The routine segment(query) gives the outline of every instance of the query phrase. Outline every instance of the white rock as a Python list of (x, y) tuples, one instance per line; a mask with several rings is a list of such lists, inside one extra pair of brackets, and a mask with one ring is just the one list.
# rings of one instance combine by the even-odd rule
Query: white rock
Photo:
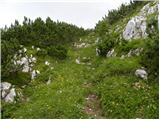
[(77, 60), (76, 58), (76, 63), (79, 64), (80, 64), (80, 62), (79, 57)]
[(147, 25), (146, 20), (146, 19), (148, 15), (156, 12), (157, 10), (158, 12), (158, 6), (157, 4), (151, 7), (150, 8), (150, 4), (148, 4), (144, 6), (140, 11), (137, 16), (134, 17), (130, 20), (129, 21), (127, 24), (123, 33), (123, 38), (126, 40), (137, 39), (142, 38), (146, 38), (148, 36), (146, 32)]
[(35, 71), (37, 72), (35, 73), (40, 74), (40, 71), (38, 70)]
[(96, 55), (97, 57), (100, 53), (100, 51), (97, 47), (96, 49)]
[(11, 87), (11, 83), (5, 82), (1, 82), (1, 90), (9, 90)]
[(21, 49), (23, 46), (24, 45), (20, 45)]
[(4, 98), (8, 93), (4, 90), (2, 90), (1, 93), (1, 97)]
[(31, 78), (32, 80), (35, 79), (36, 75), (37, 75), (35, 70), (34, 69), (31, 73)]
[(148, 75), (146, 71), (142, 69), (137, 69), (135, 73), (136, 76), (146, 80)]
[(125, 40), (136, 39), (144, 37), (147, 37), (146, 28), (146, 18), (142, 16), (136, 16), (132, 18), (127, 24), (123, 33), (123, 37)]
[(32, 49), (34, 49), (34, 46), (32, 46)]
[(32, 80), (35, 79), (38, 74), (40, 74), (40, 71), (38, 70), (33, 70), (31, 73), (31, 78)]
[(19, 53), (23, 53), (23, 51), (22, 50), (18, 50)]
[(36, 63), (36, 59), (37, 58), (33, 57), (31, 59), (32, 62)]
[(40, 51), (42, 49), (38, 48), (37, 47), (37, 51)]
[(31, 71), (31, 70), (30, 66), (26, 65), (24, 65), (22, 71), (23, 72), (27, 72)]
[(123, 55), (119, 58), (122, 59), (126, 58), (125, 57), (125, 55)]
[(109, 51), (106, 56), (108, 57), (112, 57), (114, 52), (114, 49), (113, 49)]
[(17, 65), (17, 62), (15, 60), (13, 61), (14, 65)]
[(26, 52), (28, 50), (25, 48), (23, 48), (23, 51)]
[(99, 38), (98, 37), (95, 41), (96, 45), (99, 41)]
[(23, 63), (24, 65), (28, 64), (28, 59), (26, 57), (22, 57), (21, 60), (20, 64), (22, 65)]
[(15, 88), (12, 88), (9, 93), (10, 94), (6, 94), (8, 95), (4, 98), (5, 102), (11, 103), (14, 102), (14, 97), (16, 97), (16, 95)]
[(49, 79), (46, 84), (49, 85), (51, 82), (50, 76)]
[(49, 65), (48, 66), (51, 64), (47, 61), (45, 61), (45, 65)]

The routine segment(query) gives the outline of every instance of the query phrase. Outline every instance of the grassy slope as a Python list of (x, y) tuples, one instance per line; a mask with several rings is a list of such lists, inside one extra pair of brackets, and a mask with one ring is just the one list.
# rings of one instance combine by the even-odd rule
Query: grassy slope
[[(10, 111), (12, 118), (89, 118), (94, 116), (87, 116), (83, 111), (85, 104), (85, 98), (88, 93), (92, 92), (96, 94), (100, 97), (102, 113), (102, 115), (106, 118), (158, 118), (158, 85), (155, 83), (147, 83), (147, 81), (144, 81), (135, 77), (134, 73), (135, 69), (139, 67), (138, 61), (135, 57), (122, 60), (118, 57), (112, 58), (100, 58), (95, 55), (95, 46), (90, 47), (77, 50), (70, 49), (68, 59), (64, 61), (60, 61), (59, 60), (57, 64), (53, 59), (48, 57), (47, 59), (53, 64), (50, 65), (55, 67), (52, 71), (44, 65), (44, 58), (39, 58), (39, 61), (37, 65), (37, 68), (41, 69), (42, 76), (40, 76), (34, 81), (27, 86), (24, 90), (25, 96), (29, 98), (29, 101), (20, 103), (17, 103), (17, 107)], [(92, 65), (79, 65), (75, 63), (75, 59), (79, 56), (80, 57), (92, 57), (91, 61)], [(51, 74), (52, 82), (50, 85), (46, 85), (46, 81)], [(83, 83), (91, 83), (94, 85), (88, 88), (83, 87)], [(94, 70), (91, 68), (95, 68)], [(45, 80), (43, 79), (48, 78)]]
[[(83, 110), (86, 104), (85, 98), (89, 93), (93, 93), (97, 94), (100, 100), (101, 110), (102, 111), (101, 115), (105, 118), (158, 118), (158, 84), (155, 82), (147, 82), (152, 80), (145, 81), (135, 77), (134, 73), (136, 69), (140, 67), (138, 60), (138, 57), (133, 57), (121, 60), (119, 57), (107, 58), (103, 58), (95, 56), (95, 45), (92, 46), (85, 48), (80, 49), (70, 48), (69, 53), (69, 57), (64, 61), (57, 61), (57, 63), (55, 59), (48, 57), (38, 56), (38, 61), (35, 68), (41, 71), (41, 75), (36, 79), (27, 85), (27, 86), (23, 91), (24, 96), (29, 99), (27, 100), (13, 105), (11, 104), (1, 104), (6, 107), (3, 112), (3, 117), (16, 118), (94, 118), (94, 116), (90, 116), (86, 114)], [(79, 65), (75, 63), (75, 59), (79, 57), (82, 59), (84, 57), (88, 57), (92, 58), (88, 61), (92, 64), (90, 65)], [(96, 39), (93, 33), (92, 37), (90, 36), (83, 38), (86, 43), (89, 39), (91, 43)], [(48, 60), (54, 68), (52, 71), (48, 66), (44, 65), (45, 60)], [(50, 85), (45, 85), (50, 75), (52, 82)], [(93, 85), (89, 87), (83, 87), (84, 83), (90, 83)], [(114, 26), (118, 25), (123, 26), (121, 21), (121, 24), (117, 22)], [(36, 55), (35, 51), (30, 50), (30, 54), (31, 53)], [(127, 19), (122, 23), (126, 23)]]

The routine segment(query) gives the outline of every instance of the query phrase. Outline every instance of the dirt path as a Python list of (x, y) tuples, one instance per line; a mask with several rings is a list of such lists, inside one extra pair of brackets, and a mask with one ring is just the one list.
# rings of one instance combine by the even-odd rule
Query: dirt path
[[(100, 105), (100, 101), (98, 97), (95, 93), (89, 93), (85, 99), (86, 100), (86, 104), (84, 108), (84, 112), (91, 118), (100, 119), (104, 119), (101, 114), (102, 114), (101, 106)], [(93, 86), (92, 85), (91, 83), (84, 83), (83, 86), (84, 88), (88, 89)]]

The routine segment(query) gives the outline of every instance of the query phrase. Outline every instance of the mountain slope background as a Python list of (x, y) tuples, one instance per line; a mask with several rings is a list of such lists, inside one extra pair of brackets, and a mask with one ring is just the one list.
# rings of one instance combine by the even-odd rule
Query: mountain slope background
[[(159, 61), (158, 63), (159, 47), (158, 10), (157, 9), (158, 2), (140, 2), (136, 1), (131, 3), (128, 5), (123, 5), (117, 10), (110, 11), (108, 15), (98, 22), (95, 29), (91, 29), (85, 30), (82, 28), (62, 22), (54, 22), (49, 17), (43, 22), (40, 17), (33, 21), (25, 17), (24, 20), (23, 25), (20, 25), (17, 20), (11, 27), (2, 29), (1, 45), (2, 59), (1, 74), (2, 83), (7, 82), (12, 84), (12, 86), (9, 90), (14, 88), (16, 95), (6, 99), (9, 93), (1, 87), (1, 100), (2, 98), (1, 114), (2, 118), (42, 118), (78, 118), (98, 118), (96, 119), (105, 118), (159, 118), (159, 87), (158, 83), (159, 73)], [(147, 79), (143, 79), (143, 77), (134, 75), (137, 69), (145, 70), (147, 73)], [(129, 20), (134, 20), (135, 25)], [(124, 37), (125, 32), (127, 32), (126, 37)]]

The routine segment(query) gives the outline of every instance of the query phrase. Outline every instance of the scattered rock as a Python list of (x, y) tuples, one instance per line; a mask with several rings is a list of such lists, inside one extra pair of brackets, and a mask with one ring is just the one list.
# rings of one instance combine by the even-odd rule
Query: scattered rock
[(95, 44), (97, 44), (99, 42), (99, 38), (98, 38), (95, 40)]
[(80, 64), (80, 62), (79, 57), (77, 60), (76, 58), (76, 63), (79, 64)]
[(34, 46), (32, 46), (32, 49), (34, 49)]
[(139, 56), (140, 54), (143, 50), (143, 48), (139, 48), (135, 49), (133, 51), (133, 49), (129, 51), (129, 53), (125, 56), (129, 57), (134, 56)]
[(27, 49), (25, 48), (22, 49), (24, 50), (22, 51), (27, 52)]
[(84, 48), (89, 46), (90, 45), (86, 43), (82, 43), (80, 44), (74, 43), (74, 46), (77, 48)]
[(20, 45), (20, 48), (23, 48), (23, 45)]
[(49, 85), (51, 82), (51, 78), (49, 76), (49, 79), (46, 84)]
[(113, 57), (114, 55), (114, 49), (113, 49), (109, 51), (106, 56), (109, 57)]
[(37, 52), (41, 50), (40, 48), (37, 48)]
[(146, 80), (148, 75), (146, 71), (142, 69), (137, 69), (135, 73), (136, 76), (141, 78), (145, 80)]
[(99, 56), (100, 52), (100, 51), (97, 47), (96, 49), (96, 56)]
[(36, 70), (33, 70), (31, 73), (31, 78), (32, 80), (36, 78), (35, 77), (39, 74), (40, 74), (40, 71)]
[(51, 64), (47, 61), (45, 61), (45, 65), (49, 66)]
[(123, 55), (119, 58), (122, 59), (126, 58), (125, 57), (125, 55)]

